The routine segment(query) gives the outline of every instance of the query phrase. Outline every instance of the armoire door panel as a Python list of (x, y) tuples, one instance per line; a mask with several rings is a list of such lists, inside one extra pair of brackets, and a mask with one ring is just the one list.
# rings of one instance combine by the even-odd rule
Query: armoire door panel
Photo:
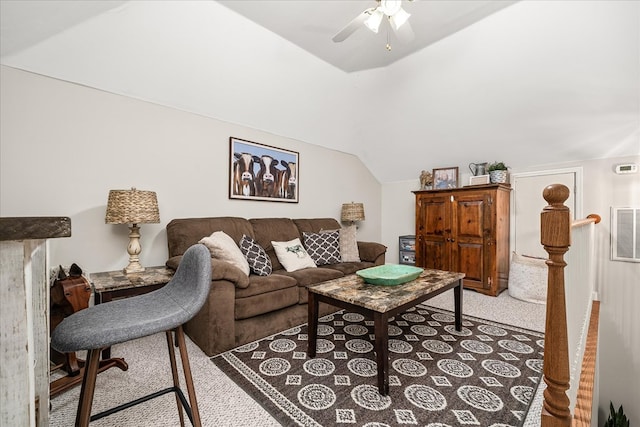
[(483, 248), (482, 244), (457, 244), (457, 270), (465, 273), (465, 280), (470, 280), (482, 282), (484, 275), (484, 263)]
[(421, 257), (421, 263), (420, 267), (434, 269), (445, 270), (449, 269), (448, 255), (446, 252), (446, 246), (444, 242), (432, 241), (423, 241), (422, 247), (424, 256)]
[(476, 238), (480, 239), (483, 238), (485, 225), (485, 209), (486, 205), (483, 194), (471, 196), (461, 197), (457, 199), (456, 212), (456, 225), (457, 237)]
[(424, 235), (429, 236), (443, 236), (448, 228), (449, 228), (448, 221), (447, 207), (444, 200), (436, 200), (438, 199), (425, 202), (422, 207), (423, 219)]

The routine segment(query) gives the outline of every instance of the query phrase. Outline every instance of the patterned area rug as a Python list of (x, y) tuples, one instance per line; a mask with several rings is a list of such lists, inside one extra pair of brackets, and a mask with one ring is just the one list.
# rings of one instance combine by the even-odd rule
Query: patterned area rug
[(227, 352), (211, 359), (215, 364), (284, 425), (319, 426), (352, 425), (371, 427), (414, 425), (434, 427), (455, 426), (520, 426), (523, 421), (542, 374), (543, 333), (537, 332), (463, 315), (463, 328), (461, 332), (455, 330), (453, 312), (420, 305), (389, 320), (390, 387), (389, 396), (379, 395), (376, 383), (376, 364), (373, 349), (373, 321), (366, 320), (362, 315), (342, 311), (319, 320), (317, 356), (311, 360), (307, 356), (307, 325), (301, 326)]

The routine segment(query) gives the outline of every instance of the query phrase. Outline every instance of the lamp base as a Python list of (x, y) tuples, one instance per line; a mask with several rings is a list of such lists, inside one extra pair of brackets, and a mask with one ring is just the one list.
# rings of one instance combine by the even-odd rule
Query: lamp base
[(123, 269), (124, 274), (137, 273), (145, 271), (145, 267), (144, 267), (138, 262), (130, 262), (128, 266)]
[(130, 240), (127, 249), (129, 256), (129, 263), (127, 267), (123, 269), (124, 274), (136, 273), (144, 271), (146, 269), (139, 263), (139, 255), (141, 252), (141, 246), (139, 240), (140, 236), (138, 224), (133, 224), (130, 228), (129, 238)]

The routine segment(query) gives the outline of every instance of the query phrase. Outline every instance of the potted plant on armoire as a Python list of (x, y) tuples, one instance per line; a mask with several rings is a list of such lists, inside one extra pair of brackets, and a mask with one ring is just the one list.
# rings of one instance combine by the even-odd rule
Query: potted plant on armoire
[(503, 183), (507, 182), (508, 172), (508, 166), (505, 165), (504, 162), (493, 162), (488, 165), (487, 169), (489, 173), (490, 177), (490, 183)]

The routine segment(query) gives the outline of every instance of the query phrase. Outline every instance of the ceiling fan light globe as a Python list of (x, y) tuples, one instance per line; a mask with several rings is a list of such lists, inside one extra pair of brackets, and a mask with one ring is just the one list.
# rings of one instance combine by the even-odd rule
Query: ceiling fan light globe
[(383, 12), (378, 9), (375, 9), (368, 18), (364, 21), (365, 26), (373, 32), (377, 34), (383, 17), (384, 16)]
[(384, 14), (390, 17), (395, 15), (397, 13), (402, 9), (401, 0), (381, 0), (380, 8)]
[(402, 25), (406, 23), (408, 19), (411, 15), (403, 9), (402, 8), (392, 16), (389, 18), (391, 26), (392, 26), (394, 30), (398, 30)]

